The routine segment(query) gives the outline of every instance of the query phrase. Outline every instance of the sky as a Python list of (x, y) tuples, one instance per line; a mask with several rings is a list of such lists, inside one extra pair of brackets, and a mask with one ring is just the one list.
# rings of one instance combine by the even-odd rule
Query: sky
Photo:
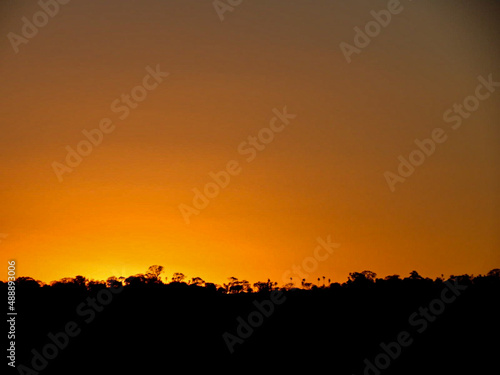
[[(0, 259), (16, 260), (18, 276), (30, 276), (45, 282), (80, 275), (95, 279), (142, 273), (152, 264), (163, 265), (169, 279), (175, 271), (221, 284), (232, 276), (254, 282), (271, 278), (282, 283), (284, 276), (315, 282), (319, 276), (343, 283), (351, 272), (374, 271), (381, 277), (394, 274), (406, 276), (414, 269), (427, 278), (457, 274), (483, 274), (500, 267), (499, 234), (500, 88), (480, 82), (500, 82), (498, 1), (483, 0), (472, 2), (392, 1), (244, 1), (229, 9), (209, 1), (72, 1), (47, 8), (54, 16), (44, 16), (37, 2), (7, 0), (0, 5), (1, 102), (0, 107)], [(104, 122), (101, 142), (79, 150), (86, 155), (67, 160), (68, 147), (75, 151), (86, 138), (83, 132), (97, 129)], [(430, 155), (419, 154), (416, 141), (431, 138), (440, 133)], [(229, 163), (232, 174), (217, 190), (210, 174), (225, 170)], [(418, 165), (399, 172), (400, 156), (407, 161), (411, 153)], [(338, 244), (319, 257), (318, 238)], [(212, 198), (193, 204), (196, 189), (202, 193), (207, 185)], [(475, 110), (455, 112), (455, 103)], [(377, 27), (373, 12), (387, 24)], [(373, 36), (357, 37), (356, 27)], [(260, 135), (264, 140), (252, 146), (251, 139)], [(23, 26), (34, 18), (40, 27)], [(281, 120), (276, 114), (285, 112), (290, 116)]]

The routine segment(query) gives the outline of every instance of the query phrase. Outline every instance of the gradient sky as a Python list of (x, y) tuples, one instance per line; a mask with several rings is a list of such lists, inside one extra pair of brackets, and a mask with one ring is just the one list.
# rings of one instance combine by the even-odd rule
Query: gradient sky
[[(451, 2), (402, 1), (403, 11), (348, 64), (338, 46), (342, 42), (353, 44), (355, 26), (363, 27), (372, 17), (369, 11), (385, 9), (387, 1), (334, 2), (330, 1), (244, 1), (220, 21), (211, 1), (69, 1), (16, 55), (7, 37), (8, 32), (21, 33), (22, 17), (30, 18), (40, 9), (35, 1), (6, 1), (0, 5), (1, 130), (0, 145), (1, 205), (0, 232), (9, 235), (0, 242), (0, 259), (17, 259), (18, 276), (31, 276), (46, 282), (79, 274), (98, 279), (142, 273), (152, 264), (163, 265), (169, 278), (174, 271), (220, 283), (233, 276), (253, 282), (269, 278), (280, 281), (284, 272), (313, 254), (317, 238), (329, 236), (341, 246), (310, 275), (309, 282), (322, 275), (343, 283), (351, 271), (371, 270), (382, 276), (418, 271), (425, 276), (485, 273), (500, 266), (499, 233), (500, 89), (493, 93), (456, 131), (442, 119), (444, 111), (474, 92), (480, 75), (500, 81), (498, 1)], [(179, 212), (179, 203), (191, 204), (194, 188), (200, 189), (211, 180), (207, 173), (221, 170), (232, 159), (239, 161), (243, 171), (187, 226)], [(397, 172), (399, 154), (406, 157), (415, 148), (414, 139), (428, 138), (436, 126), (445, 129), (449, 138), (403, 183), (391, 192), (383, 174), (387, 171)], [(64, 161), (67, 145), (74, 147), (83, 139), (82, 130), (96, 128), (103, 117), (113, 118), (117, 128), (60, 183), (50, 165)], [(122, 122), (110, 108), (112, 102), (142, 82), (147, 66), (157, 66), (171, 74)], [(298, 115), (250, 164), (238, 152), (238, 145), (270, 123), (274, 107)]]

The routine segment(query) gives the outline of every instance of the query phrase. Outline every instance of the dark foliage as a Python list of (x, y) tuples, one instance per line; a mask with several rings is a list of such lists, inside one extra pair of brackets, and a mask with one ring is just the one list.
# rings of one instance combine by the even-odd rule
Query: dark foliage
[[(333, 374), (364, 374), (366, 360), (373, 361), (382, 351), (380, 344), (394, 342), (402, 331), (410, 332), (413, 341), (379, 374), (460, 374), (493, 373), (498, 369), (496, 357), (499, 352), (500, 270), (493, 270), (484, 276), (451, 276), (448, 280), (424, 278), (414, 271), (406, 279), (396, 275), (379, 278), (371, 271), (353, 272), (345, 283), (321, 285), (310, 285), (302, 280), (300, 289), (290, 285), (280, 287), (270, 280), (253, 284), (231, 277), (226, 285), (216, 285), (195, 277), (186, 282), (183, 274), (176, 273), (169, 284), (161, 280), (162, 266), (152, 266), (146, 273), (125, 278), (110, 277), (105, 281), (89, 280), (81, 276), (63, 279), (46, 286), (26, 276), (16, 281), (16, 308), (18, 312), (16, 329), (16, 365), (23, 364), (32, 369), (33, 348), (41, 353), (46, 343), (52, 343), (47, 334), (63, 332), (68, 322), (74, 321), (82, 331), (57, 354), (39, 374), (136, 374), (181, 372), (187, 374), (196, 372), (244, 373), (327, 372)], [(231, 355), (223, 336), (225, 332), (236, 335), (239, 325), (258, 309), (256, 305), (268, 305), (278, 294), (282, 303), (273, 305), (272, 312), (262, 318), (262, 322), (240, 343), (235, 344)], [(421, 308), (439, 309), (442, 304), (444, 310), (427, 321), (425, 330), (418, 332), (424, 323), (412, 324), (409, 318)], [(453, 300), (453, 285), (465, 288)], [(6, 296), (7, 283), (0, 283), (0, 287)], [(443, 292), (447, 288), (445, 299), (451, 302), (443, 302)], [(376, 375), (375, 369), (365, 374)], [(96, 298), (93, 306), (88, 299)]]

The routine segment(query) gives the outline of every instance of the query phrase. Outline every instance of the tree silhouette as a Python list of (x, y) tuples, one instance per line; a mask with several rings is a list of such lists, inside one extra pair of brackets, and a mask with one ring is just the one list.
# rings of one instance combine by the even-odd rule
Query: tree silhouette
[(496, 269), (493, 269), (487, 273), (487, 276), (493, 278), (499, 278), (500, 280), (500, 269), (498, 268), (494, 268)]
[(191, 279), (188, 284), (190, 285), (194, 285), (199, 286), (203, 285), (205, 282), (202, 278), (198, 277), (195, 277)]
[(157, 265), (153, 265), (149, 267), (147, 272), (145, 276), (149, 283), (161, 283), (160, 276), (160, 275), (163, 271), (165, 267)]
[(256, 291), (262, 292), (267, 291), (269, 290), (269, 286), (267, 282), (260, 282), (260, 281), (253, 284), (254, 288), (258, 290)]
[(241, 280), (242, 290), (245, 292), (252, 292), (251, 286), (249, 282), (250, 281), (244, 280), (242, 282)]
[(413, 280), (422, 280), (423, 278), (423, 277), (419, 275), (417, 271), (414, 270), (410, 272), (410, 274), (409, 278)]
[(368, 271), (366, 270), (361, 273), (365, 276), (365, 278), (368, 280), (373, 282), (374, 281), (375, 281), (377, 274), (371, 271)]
[(110, 276), (106, 281), (106, 285), (108, 288), (117, 287), (121, 286), (122, 284), (122, 283), (119, 279), (114, 276)]
[(348, 284), (357, 287), (367, 287), (375, 283), (376, 273), (369, 271), (364, 270), (366, 271), (349, 273), (349, 277)]
[(18, 277), (16, 280), (17, 285), (24, 288), (38, 288), (42, 286), (44, 284), (40, 281), (38, 281), (30, 277)]
[(82, 287), (86, 287), (87, 281), (88, 280), (84, 277), (82, 276), (76, 276), (74, 279), (74, 283), (79, 286)]
[(242, 287), (240, 289), (238, 279), (235, 277), (228, 277), (229, 282), (226, 284), (224, 284), (224, 288), (225, 287), (227, 293), (237, 293)]
[(180, 283), (185, 279), (185, 275), (183, 273), (175, 272), (172, 277), (172, 281), (175, 283)]
[(127, 277), (124, 281), (125, 283), (125, 285), (134, 286), (140, 286), (146, 283), (147, 280), (144, 274), (137, 274), (135, 275)]
[[(25, 363), (30, 363), (32, 346), (40, 348), (39, 342), (45, 342), (49, 333), (78, 317), (83, 318), (81, 329), (88, 327), (84, 320), (93, 316), (92, 311), (98, 316), (82, 335), (72, 339), (71, 344), (74, 349), (59, 356), (51, 374), (65, 374), (76, 362), (89, 373), (95, 364), (85, 360), (101, 352), (116, 358), (132, 358), (142, 349), (140, 365), (135, 372), (130, 369), (130, 361), (110, 361), (104, 373), (113, 373), (113, 368), (122, 373), (144, 373), (144, 366), (153, 373), (163, 366), (162, 359), (168, 352), (169, 362), (179, 360), (181, 369), (189, 361), (204, 364), (216, 361), (218, 366), (235, 360), (237, 364), (247, 366), (268, 353), (281, 359), (278, 365), (288, 364), (293, 369), (299, 359), (332, 367), (331, 357), (335, 353), (334, 369), (338, 373), (362, 373), (364, 362), (364, 357), (372, 362), (381, 351), (380, 343), (398, 339), (387, 332), (397, 333), (406, 328), (410, 314), (425, 312), (414, 320), (418, 328), (425, 317), (438, 314), (441, 306), (434, 301), (443, 297), (449, 301), (460, 301), (441, 317), (427, 323), (436, 327), (421, 334), (425, 344), (404, 348), (406, 354), (398, 357), (394, 370), (402, 374), (425, 373), (424, 369), (412, 370), (434, 352), (439, 354), (428, 361), (425, 366), (436, 366), (436, 361), (446, 353), (440, 374), (461, 374), (462, 361), (449, 359), (458, 354), (474, 363), (476, 369), (496, 353), (498, 345), (491, 338), (500, 335), (498, 320), (500, 313), (500, 269), (493, 269), (485, 275), (459, 275), (450, 277), (446, 286), (442, 279), (431, 280), (412, 272), (405, 280), (394, 274), (377, 280), (374, 271), (351, 272), (347, 281), (319, 287), (301, 278), (301, 289), (288, 282), (279, 289), (287, 306), (273, 304), (278, 283), (269, 279), (254, 283), (252, 289), (249, 281), (230, 277), (224, 287), (193, 276), (188, 284), (184, 283), (184, 274), (176, 273), (170, 283), (156, 283), (163, 269), (151, 266), (146, 273), (123, 277), (110, 276), (104, 281), (87, 279), (82, 276), (61, 279), (43, 287), (33, 278), (21, 277), (16, 279), (16, 295), (23, 312), (23, 319), (16, 332), (20, 354), (30, 356)], [(246, 344), (237, 344), (238, 355), (234, 356), (228, 351), (221, 336), (224, 332), (249, 334), (250, 330), (250, 326), (254, 333)], [(318, 334), (331, 340), (327, 346), (309, 344)], [(107, 288), (120, 287), (120, 294), (102, 292)], [(169, 335), (159, 348), (156, 339), (162, 334)], [(290, 357), (291, 342), (299, 355)], [(7, 295), (7, 283), (0, 282), (0, 287)], [(50, 309), (38, 308), (44, 302)], [(112, 301), (105, 296), (113, 295)], [(461, 285), (468, 286), (464, 292)]]
[(393, 280), (400, 280), (400, 276), (398, 275), (389, 275), (385, 277), (384, 280), (390, 281)]

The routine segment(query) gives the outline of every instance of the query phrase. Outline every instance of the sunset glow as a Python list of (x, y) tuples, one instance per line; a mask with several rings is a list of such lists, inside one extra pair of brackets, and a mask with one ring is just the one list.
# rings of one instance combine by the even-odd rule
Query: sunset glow
[[(69, 2), (15, 54), (11, 41), (5, 36), (0, 46), (2, 58), (0, 164), (2, 200), (0, 226), (0, 259), (16, 259), (18, 276), (29, 276), (45, 282), (80, 275), (95, 279), (144, 273), (151, 264), (163, 265), (169, 280), (175, 271), (222, 285), (231, 276), (255, 282), (269, 278), (285, 284), (284, 273), (300, 284), (301, 274), (292, 270), (314, 255), (318, 237), (340, 244), (305, 277), (312, 283), (322, 277), (343, 283), (352, 271), (371, 270), (381, 276), (396, 274), (406, 276), (414, 269), (427, 278), (457, 274), (484, 274), (499, 265), (499, 192), (500, 88), (481, 88), (480, 95), (490, 94), (453, 130), (454, 123), (443, 119), (444, 113), (475, 93), (481, 77), (499, 82), (498, 48), (490, 47), (498, 34), (497, 3), (485, 1), (473, 13), (463, 4), (436, 4), (430, 1), (404, 2), (404, 9), (348, 63), (339, 46), (343, 42), (353, 44), (354, 28), (373, 20), (369, 10), (387, 9), (387, 1), (361, 1), (349, 8), (334, 2), (275, 2), (245, 1), (221, 20), (210, 2), (182, 1), (113, 2)], [(407, 160), (419, 141), (429, 138), (437, 127), (447, 136), (421, 164), (391, 191), (384, 173), (398, 171), (400, 155)], [(40, 9), (36, 2), (10, 2), (0, 5), (2, 35), (21, 32), (23, 16), (30, 17)], [(90, 151), (59, 177), (52, 164), (67, 165), (68, 146), (75, 151), (82, 141), (91, 142), (84, 132), (100, 128), (103, 118), (112, 120)], [(219, 190), (203, 209), (194, 207), (195, 189), (203, 193), (208, 182)], [(224, 188), (209, 173), (227, 172), (230, 179)], [(179, 205), (193, 206), (198, 213), (184, 218)], [(230, 160), (239, 173), (228, 173)], [(279, 118), (284, 110), (295, 118)]]

